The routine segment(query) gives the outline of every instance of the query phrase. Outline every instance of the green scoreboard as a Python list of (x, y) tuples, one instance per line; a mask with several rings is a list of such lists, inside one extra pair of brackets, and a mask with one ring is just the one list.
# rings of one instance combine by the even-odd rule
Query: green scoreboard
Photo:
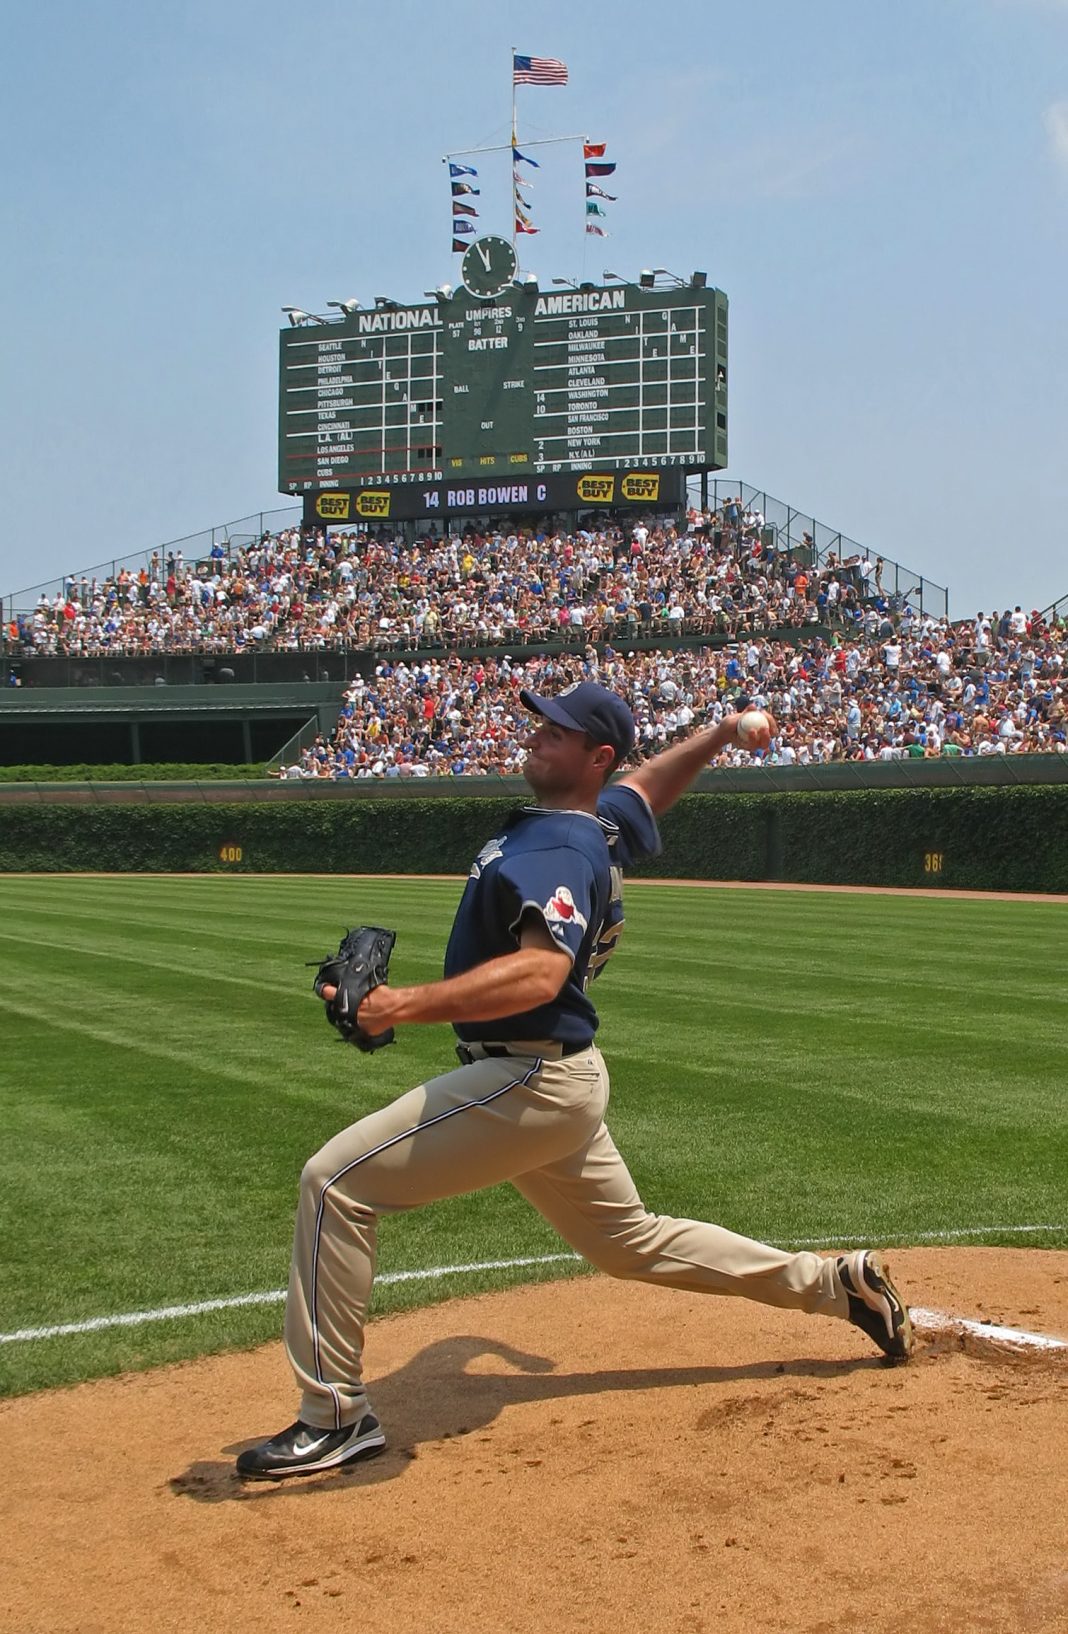
[(465, 288), (417, 306), (387, 304), (331, 322), (286, 329), (280, 336), (279, 487), (313, 501), (315, 514), (326, 520), (415, 517), (444, 513), (652, 502), (682, 496), (686, 471), (722, 469), (727, 463), (727, 298), (696, 283), (661, 291), (628, 284), (545, 293), (531, 281), (484, 298)]

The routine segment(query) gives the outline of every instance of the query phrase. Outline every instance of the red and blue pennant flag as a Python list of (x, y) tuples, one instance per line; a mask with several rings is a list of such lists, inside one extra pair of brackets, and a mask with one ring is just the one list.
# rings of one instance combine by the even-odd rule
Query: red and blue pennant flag
[(451, 178), (455, 178), (467, 175), (474, 176), (478, 176), (477, 168), (460, 165), (450, 161), (449, 164), (449, 174)]
[(452, 253), (465, 253), (469, 247), (464, 240), (456, 240), (455, 237), (452, 241)]
[(452, 207), (454, 217), (460, 215), (474, 217), (478, 217), (478, 211), (472, 206), (453, 200)]
[(614, 162), (605, 162), (606, 143), (585, 140), (583, 144), (583, 152), (586, 183), (586, 233), (601, 237), (608, 236), (607, 231), (590, 218), (596, 217), (605, 218), (608, 213), (592, 200), (602, 199), (608, 202), (616, 202), (616, 197), (607, 193), (590, 178), (605, 177), (614, 173), (616, 166)]
[(513, 84), (517, 86), (522, 84), (539, 85), (566, 85), (568, 81), (568, 72), (565, 64), (557, 59), (526, 56), (513, 54)]
[(480, 196), (480, 189), (473, 187), (467, 183), (454, 181), (451, 185), (451, 192), (453, 197), (465, 195), (471, 195)]

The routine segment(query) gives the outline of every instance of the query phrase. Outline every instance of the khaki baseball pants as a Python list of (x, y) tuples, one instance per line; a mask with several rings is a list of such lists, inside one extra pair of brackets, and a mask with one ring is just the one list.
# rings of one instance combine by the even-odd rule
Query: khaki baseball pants
[(559, 1044), (523, 1045), (546, 1054), (481, 1055), (482, 1046), (470, 1047), (477, 1059), (421, 1085), (336, 1135), (304, 1166), (285, 1319), (286, 1349), (302, 1392), (301, 1419), (319, 1428), (336, 1428), (359, 1420), (367, 1406), (361, 1371), (363, 1337), (375, 1267), (378, 1216), (510, 1181), (576, 1251), (607, 1274), (686, 1290), (747, 1297), (767, 1304), (846, 1318), (849, 1308), (832, 1260), (812, 1253), (786, 1253), (709, 1224), (648, 1213), (603, 1121), (610, 1087), (603, 1058), (596, 1048), (562, 1059)]

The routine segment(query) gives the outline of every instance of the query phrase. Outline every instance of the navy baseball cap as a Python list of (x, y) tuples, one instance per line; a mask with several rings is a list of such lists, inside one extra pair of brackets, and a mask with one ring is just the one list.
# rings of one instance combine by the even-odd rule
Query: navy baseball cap
[(618, 760), (625, 758), (634, 747), (636, 732), (632, 712), (624, 700), (616, 693), (593, 682), (580, 682), (549, 699), (526, 689), (520, 690), (520, 699), (524, 707), (566, 729), (585, 732), (598, 743), (612, 746)]

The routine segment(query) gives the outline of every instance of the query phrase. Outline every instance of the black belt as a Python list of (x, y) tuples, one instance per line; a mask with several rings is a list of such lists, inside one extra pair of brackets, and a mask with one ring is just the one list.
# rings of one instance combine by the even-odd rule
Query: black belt
[[(456, 1051), (463, 1065), (485, 1057), (527, 1056), (534, 1057), (542, 1055), (542, 1051), (537, 1048), (537, 1041), (528, 1048), (524, 1041), (519, 1040), (508, 1043), (483, 1043), (475, 1040), (473, 1047), (463, 1043), (457, 1043)], [(580, 1043), (560, 1043), (560, 1058), (567, 1058), (587, 1051), (592, 1048), (593, 1040)], [(480, 1050), (482, 1055), (474, 1055), (473, 1048)], [(552, 1059), (558, 1058), (553, 1054)]]

